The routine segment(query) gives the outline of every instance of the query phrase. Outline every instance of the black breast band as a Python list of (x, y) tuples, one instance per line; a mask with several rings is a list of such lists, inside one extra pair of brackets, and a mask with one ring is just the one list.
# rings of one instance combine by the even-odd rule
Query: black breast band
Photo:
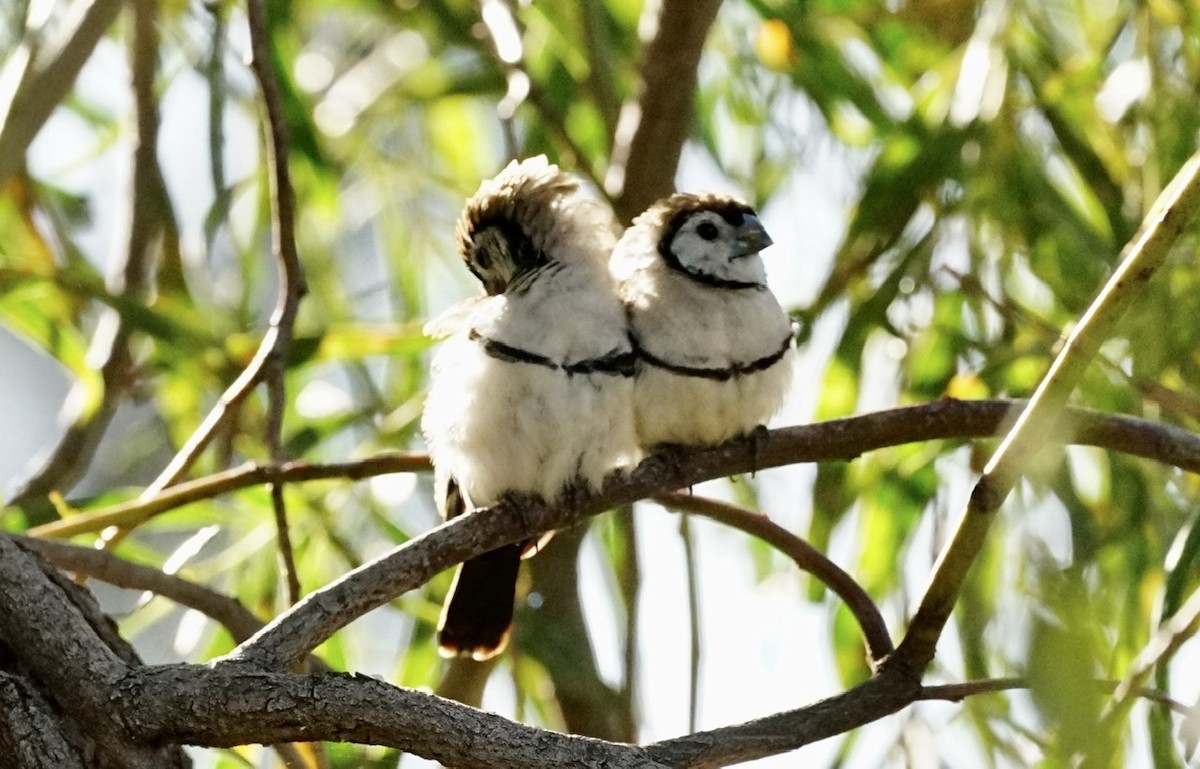
[(781, 360), (792, 346), (793, 339), (790, 332), (778, 350), (770, 355), (745, 363), (735, 363), (725, 368), (713, 368), (693, 367), (675, 364), (657, 357), (650, 353), (634, 341), (638, 355), (649, 364), (682, 376), (702, 378), (718, 381), (726, 381), (736, 376), (751, 374), (766, 370)]
[(598, 358), (588, 359), (566, 364), (560, 364), (547, 357), (489, 338), (472, 329), (469, 333), (470, 340), (481, 342), (485, 353), (491, 357), (511, 363), (524, 363), (541, 366), (553, 370), (562, 370), (571, 375), (597, 373), (628, 377), (633, 376), (635, 372), (636, 354), (632, 351), (623, 351), (616, 349)]

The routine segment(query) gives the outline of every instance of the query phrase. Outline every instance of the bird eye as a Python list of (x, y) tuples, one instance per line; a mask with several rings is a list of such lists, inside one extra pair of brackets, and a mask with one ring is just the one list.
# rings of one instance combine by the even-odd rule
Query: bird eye
[(705, 240), (710, 241), (715, 240), (719, 234), (719, 230), (712, 222), (704, 221), (697, 226), (696, 231), (699, 236)]
[(473, 256), (473, 262), (482, 270), (487, 270), (490, 266), (491, 261), (485, 249), (477, 249)]

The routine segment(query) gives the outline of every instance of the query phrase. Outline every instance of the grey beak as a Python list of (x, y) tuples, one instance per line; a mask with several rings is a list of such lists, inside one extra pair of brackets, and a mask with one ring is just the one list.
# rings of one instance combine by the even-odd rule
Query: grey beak
[(757, 253), (773, 244), (773, 241), (757, 217), (747, 214), (740, 225), (735, 229), (735, 247), (733, 257), (744, 257)]

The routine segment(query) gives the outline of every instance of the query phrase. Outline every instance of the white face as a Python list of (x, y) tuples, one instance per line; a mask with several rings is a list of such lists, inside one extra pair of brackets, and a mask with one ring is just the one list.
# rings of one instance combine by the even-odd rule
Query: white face
[(757, 217), (749, 213), (744, 214), (740, 223), (732, 223), (716, 211), (702, 209), (688, 215), (676, 232), (667, 249), (683, 270), (702, 282), (727, 283), (732, 287), (765, 285), (765, 270), (758, 253), (772, 242)]

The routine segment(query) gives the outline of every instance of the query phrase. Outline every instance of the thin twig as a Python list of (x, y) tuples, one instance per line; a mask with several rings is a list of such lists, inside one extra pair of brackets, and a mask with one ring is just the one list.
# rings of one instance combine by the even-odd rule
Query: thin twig
[[(1030, 684), (1026, 679), (1018, 677), (987, 679), (957, 683), (923, 686), (917, 700), (940, 700), (959, 702), (968, 697), (982, 694), (1030, 688)], [(1191, 712), (1191, 708), (1157, 689), (1142, 688), (1136, 691), (1137, 696), (1165, 707), (1184, 716)], [(1095, 680), (1095, 685), (1105, 692), (1115, 693), (1123, 683), (1114, 680)]]
[(698, 723), (700, 665), (701, 655), (701, 641), (698, 576), (696, 565), (695, 544), (692, 534), (688, 512), (683, 512), (679, 522), (680, 537), (683, 542), (686, 578), (689, 640), (689, 687), (688, 732), (696, 732)]
[(852, 577), (806, 541), (770, 520), (766, 515), (716, 500), (686, 494), (674, 493), (655, 496), (654, 500), (668, 509), (693, 513), (732, 527), (758, 538), (785, 554), (802, 570), (813, 575), (843, 600), (862, 630), (871, 661), (877, 664), (893, 651), (890, 634), (876, 605), (865, 591)]
[[(305, 282), (297, 251), (294, 232), (295, 196), (288, 170), (289, 138), (280, 91), (270, 57), (266, 12), (263, 0), (248, 0), (247, 10), (252, 52), (251, 65), (262, 92), (268, 123), (267, 162), (271, 172), (271, 196), (274, 203), (272, 222), (273, 248), (280, 277), (279, 296), (271, 325), (279, 331), (271, 353), (264, 363), (263, 375), (267, 393), (265, 439), (272, 464), (283, 462), (282, 439), (283, 412), (286, 404), (285, 379), (286, 358), (294, 332), (294, 324), (299, 302), (305, 291)], [(282, 486), (274, 480), (271, 484), (271, 495), (277, 528), (279, 550), (284, 567), (290, 605), (299, 600), (300, 588), (289, 530)]]
[(251, 463), (175, 485), (152, 497), (143, 496), (138, 499), (70, 517), (30, 529), (29, 535), (41, 537), (66, 537), (83, 533), (99, 531), (109, 526), (135, 526), (161, 513), (226, 493), (276, 481), (283, 483), (333, 479), (358, 480), (392, 473), (428, 471), (431, 467), (428, 456), (422, 453), (388, 452), (365, 459), (331, 464), (310, 464), (303, 462), (292, 462), (277, 466)]
[(1123, 250), (1119, 266), (1069, 336), (1034, 395), (985, 468), (972, 493), (955, 535), (941, 554), (930, 583), (906, 635), (892, 660), (915, 671), (923, 671), (932, 659), (937, 642), (957, 600), (962, 583), (981, 548), (996, 511), (1055, 431), (1068, 397), (1102, 343), (1109, 338), (1132, 303), (1168, 255), (1172, 246), (1200, 208), (1200, 152), (1187, 162), (1155, 204), (1136, 237)]
[(1144, 688), (1144, 684), (1156, 667), (1168, 661), (1183, 643), (1195, 635), (1200, 629), (1200, 590), (1196, 590), (1170, 619), (1163, 623), (1159, 629), (1133, 661), (1129, 670), (1116, 688), (1113, 701), (1107, 706), (1102, 719), (1110, 725), (1126, 717), (1134, 699)]
[[(275, 379), (282, 386), (281, 375), (291, 341), (296, 311), (306, 288), (294, 238), (295, 198), (287, 167), (289, 141), (279, 88), (270, 65), (266, 20), (261, 0), (250, 0), (248, 10), (253, 56), (252, 63), (263, 97), (269, 125), (267, 151), (273, 210), (273, 246), (280, 278), (279, 294), (269, 327), (251, 361), (224, 393), (202, 423), (143, 494), (145, 498), (157, 496), (162, 490), (178, 482), (196, 460), (224, 422), (260, 381)], [(268, 444), (277, 433), (281, 397), (268, 386)]]
[(640, 627), (638, 605), (642, 575), (640, 561), (637, 551), (637, 528), (632, 504), (620, 506), (614, 511), (614, 524), (622, 543), (621, 557), (617, 560), (617, 582), (624, 612), (625, 627), (623, 657), (623, 672), (620, 693), (622, 714), (628, 721), (626, 728), (630, 734), (634, 734), (636, 699), (635, 683), (638, 678)]

